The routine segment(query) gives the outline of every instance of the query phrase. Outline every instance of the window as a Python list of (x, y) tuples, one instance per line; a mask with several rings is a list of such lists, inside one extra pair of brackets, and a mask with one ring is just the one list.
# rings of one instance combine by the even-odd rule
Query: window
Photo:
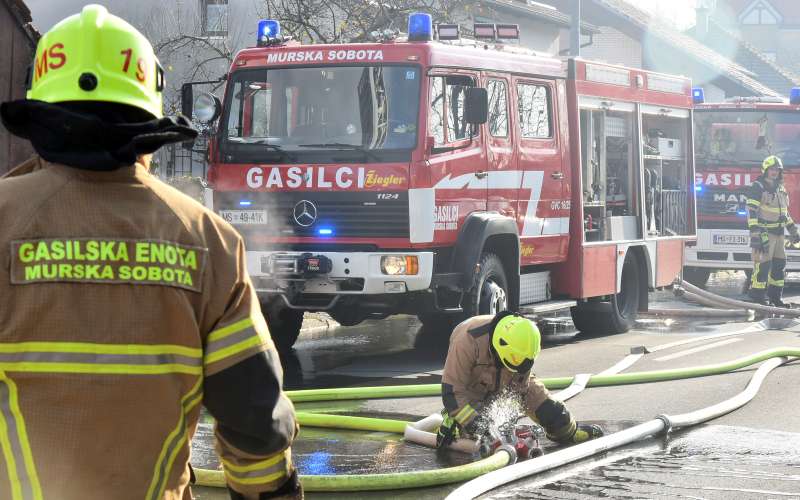
[(431, 113), (429, 121), (430, 133), (433, 137), (436, 145), (441, 145), (445, 143), (444, 128), (444, 78), (438, 77), (434, 77), (431, 81)]
[(203, 35), (208, 36), (213, 36), (224, 37), (228, 35), (228, 0), (201, 0), (202, 25)]
[(551, 131), (550, 114), (549, 93), (546, 86), (524, 83), (517, 84), (519, 122), (521, 134), (523, 138), (548, 138), (552, 137)]
[(475, 86), (471, 77), (456, 75), (443, 77), (439, 76), (431, 78), (431, 112), (429, 120), (429, 130), (437, 145), (462, 140), (475, 135), (476, 128), (468, 124), (465, 120), (465, 111), (466, 89)]
[(781, 23), (780, 15), (766, 2), (759, 1), (753, 5), (739, 17), (741, 24), (748, 25), (773, 25)]
[(508, 137), (508, 120), (507, 91), (506, 82), (499, 80), (489, 80), (487, 87), (488, 99), (489, 107), (488, 124), (490, 134), (495, 137)]

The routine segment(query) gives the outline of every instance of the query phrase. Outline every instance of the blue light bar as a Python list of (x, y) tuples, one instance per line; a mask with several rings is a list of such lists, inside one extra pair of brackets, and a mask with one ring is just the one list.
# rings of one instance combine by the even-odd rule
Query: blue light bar
[(745, 211), (737, 211), (737, 214), (740, 215), (745, 215), (748, 213)]
[(697, 104), (705, 102), (704, 101), (704, 89), (701, 87), (693, 87), (692, 90), (692, 94), (693, 102)]
[(333, 229), (329, 228), (319, 228), (318, 230), (318, 234), (322, 236), (329, 236), (333, 234)]
[(239, 200), (239, 205), (242, 206), (250, 206), (252, 205), (252, 201), (246, 200), (241, 200), (240, 202)]
[(426, 13), (413, 13), (409, 15), (408, 24), (408, 41), (428, 41), (432, 40), (433, 27), (431, 15)]
[(695, 191), (697, 192), (701, 192), (703, 188), (702, 187), (701, 185), (696, 185), (695, 187)]
[(790, 92), (790, 104), (795, 105), (796, 105), (800, 104), (800, 87), (793, 87)]
[(281, 31), (279, 22), (276, 20), (260, 20), (258, 25), (257, 36), (257, 44), (260, 46), (267, 43), (271, 40), (273, 40), (279, 37)]

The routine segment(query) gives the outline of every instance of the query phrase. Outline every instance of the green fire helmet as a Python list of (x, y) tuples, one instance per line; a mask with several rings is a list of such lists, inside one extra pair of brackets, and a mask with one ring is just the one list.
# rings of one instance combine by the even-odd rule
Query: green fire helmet
[(777, 166), (778, 169), (782, 170), (783, 166), (782, 162), (780, 158), (774, 155), (769, 155), (771, 156), (766, 157), (762, 163), (762, 173), (765, 173), (770, 167)]
[(164, 85), (164, 73), (151, 44), (138, 30), (122, 19), (109, 13), (106, 8), (99, 5), (86, 5), (82, 11), (63, 20), (57, 24), (40, 39), (31, 73), (27, 98), (53, 103), (84, 101), (107, 102), (131, 106), (147, 112), (155, 118), (163, 118), (162, 103), (162, 93)]
[(541, 350), (541, 335), (537, 326), (531, 321), (521, 316), (515, 315), (509, 315), (502, 318), (497, 324), (492, 334), (492, 345), (502, 364), (510, 371), (522, 373), (529, 371)]

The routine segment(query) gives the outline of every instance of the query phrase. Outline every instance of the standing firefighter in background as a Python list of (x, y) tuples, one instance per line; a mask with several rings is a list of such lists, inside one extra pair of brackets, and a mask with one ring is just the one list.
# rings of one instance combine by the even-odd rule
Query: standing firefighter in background
[(561, 443), (580, 443), (603, 435), (602, 429), (598, 425), (577, 423), (562, 402), (551, 398), (547, 389), (531, 373), (532, 366), (541, 349), (541, 338), (539, 330), (533, 322), (521, 316), (505, 311), (494, 316), (488, 315), (472, 317), (456, 327), (451, 336), (449, 349), (442, 377), (443, 421), (437, 435), (437, 447), (446, 446), (463, 434), (474, 435), (479, 427), (482, 408), (486, 408), (492, 400), (507, 390), (522, 396), (524, 410), (527, 416), (542, 426), (551, 440)]
[(789, 199), (783, 184), (783, 163), (777, 156), (771, 155), (762, 162), (762, 175), (752, 184), (746, 201), (748, 212), (747, 220), (751, 238), (752, 258), (754, 265), (749, 295), (755, 302), (766, 303), (767, 298), (771, 304), (780, 307), (787, 307), (782, 300), (786, 259), (784, 240), (785, 230), (789, 230), (793, 243), (800, 243), (800, 235), (788, 211)]
[(0, 108), (3, 123), (12, 132), (31, 141), (39, 155), (0, 180), (0, 388), (0, 499), (190, 499), (190, 444), (203, 404), (215, 419), (218, 449), (232, 499), (301, 498), (303, 493), (291, 460), (290, 446), (297, 430), (293, 406), (283, 393), (281, 367), (246, 269), (243, 242), (231, 226), (196, 202), (152, 177), (147, 170), (150, 154), (165, 144), (193, 138), (196, 134), (184, 118), (172, 119), (162, 117), (163, 72), (148, 41), (125, 21), (92, 4), (56, 25), (40, 39), (27, 100), (4, 103)]

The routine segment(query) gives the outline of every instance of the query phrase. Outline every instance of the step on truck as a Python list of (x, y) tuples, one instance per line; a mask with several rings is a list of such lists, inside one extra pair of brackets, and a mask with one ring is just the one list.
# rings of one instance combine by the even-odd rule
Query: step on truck
[(184, 111), (217, 123), (210, 140), (208, 181), (213, 188), (213, 208), (245, 236), (247, 263), (275, 341), (282, 348), (292, 347), (298, 336), (304, 311), (325, 311), (344, 326), (396, 314), (411, 314), (445, 334), (457, 319), (507, 309), (529, 311), (568, 306), (578, 330), (608, 333), (625, 332), (648, 303), (648, 290), (669, 285), (681, 270), (685, 241), (695, 238), (695, 218), (691, 84), (684, 78), (579, 59), (560, 59), (523, 50), (517, 46), (519, 31), (516, 25), (475, 24), (475, 40), (462, 40), (457, 25), (432, 25), (426, 13), (411, 16), (407, 38), (381, 34), (376, 42), (305, 46), (281, 36), (278, 22), (261, 21), (257, 46), (238, 52), (228, 74), (224, 99), (202, 94), (193, 102), (190, 85), (185, 85)]
[[(695, 130), (696, 193), (698, 214), (697, 242), (687, 244), (683, 274), (684, 279), (698, 286), (705, 286), (711, 273), (720, 270), (743, 270), (749, 277), (753, 266), (745, 203), (748, 187), (761, 175), (761, 165), (765, 157), (773, 154), (781, 157), (784, 167), (784, 183), (791, 198), (790, 213), (795, 221), (800, 220), (800, 200), (796, 197), (800, 190), (800, 88), (792, 90), (790, 100), (774, 97), (732, 97), (723, 102), (705, 102), (703, 88), (696, 88), (694, 120)], [(786, 270), (792, 272), (800, 271), (800, 250), (788, 248)]]

